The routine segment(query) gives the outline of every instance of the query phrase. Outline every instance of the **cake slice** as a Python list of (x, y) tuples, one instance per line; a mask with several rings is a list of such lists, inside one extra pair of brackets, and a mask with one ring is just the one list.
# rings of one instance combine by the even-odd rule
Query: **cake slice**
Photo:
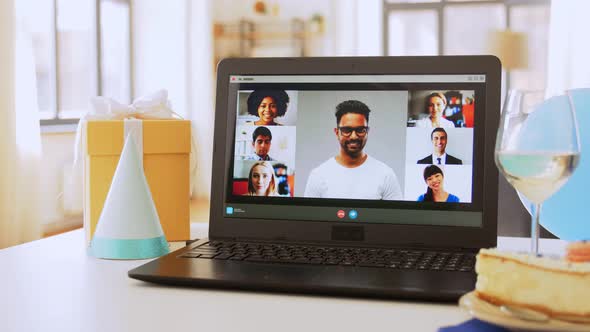
[(590, 318), (590, 263), (580, 263), (545, 257), (538, 257), (526, 254), (503, 252), (496, 249), (481, 249), (478, 255), (475, 269), (477, 273), (476, 294), (479, 298), (498, 305), (510, 305), (528, 308), (542, 312), (550, 316), (559, 318), (568, 317), (572, 320), (579, 320), (585, 321)]

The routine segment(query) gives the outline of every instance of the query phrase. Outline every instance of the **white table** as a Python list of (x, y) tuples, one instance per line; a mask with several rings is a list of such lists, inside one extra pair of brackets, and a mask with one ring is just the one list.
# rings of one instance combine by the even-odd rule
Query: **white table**
[[(0, 332), (23, 331), (234, 331), (427, 331), (436, 331), (439, 327), (457, 324), (470, 318), (456, 305), (380, 300), (293, 295), (168, 287), (150, 284), (128, 278), (127, 271), (147, 261), (117, 261), (96, 259), (85, 255), (83, 231), (77, 230), (53, 237), (5, 249), (0, 251)], [(529, 239), (499, 237), (499, 248), (526, 250), (529, 245)], [(541, 251), (548, 253), (563, 253), (565, 242), (557, 240), (541, 240)], [(191, 230), (194, 237), (203, 237), (207, 226), (194, 224)]]

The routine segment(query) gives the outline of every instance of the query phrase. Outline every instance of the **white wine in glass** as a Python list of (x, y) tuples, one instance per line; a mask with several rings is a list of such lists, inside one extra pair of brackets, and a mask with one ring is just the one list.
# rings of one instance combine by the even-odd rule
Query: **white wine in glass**
[(497, 156), (498, 164), (501, 171), (513, 187), (535, 204), (540, 204), (552, 195), (564, 185), (572, 174), (578, 164), (579, 158), (579, 154), (575, 153), (545, 152), (532, 153), (512, 152), (498, 152)]
[(495, 160), (499, 169), (513, 187), (522, 195), (532, 202), (535, 206), (531, 230), (531, 252), (538, 255), (539, 219), (542, 203), (564, 185), (577, 167), (579, 161), (580, 149), (575, 111), (569, 95), (567, 94), (545, 98), (541, 91), (526, 92), (511, 90), (506, 100), (497, 137), (495, 152)]

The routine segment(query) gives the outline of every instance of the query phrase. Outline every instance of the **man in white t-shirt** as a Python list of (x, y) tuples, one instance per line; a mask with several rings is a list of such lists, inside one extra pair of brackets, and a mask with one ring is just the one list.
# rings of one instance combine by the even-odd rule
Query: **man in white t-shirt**
[(311, 171), (305, 188), (304, 197), (396, 200), (402, 200), (402, 195), (400, 185), (394, 172), (391, 168), (382, 162), (367, 155), (363, 150), (367, 142), (369, 129), (368, 125), (370, 109), (362, 102), (355, 100), (349, 100), (336, 105), (336, 116), (337, 126), (334, 131), (340, 145), (339, 153), (334, 157), (329, 159)]

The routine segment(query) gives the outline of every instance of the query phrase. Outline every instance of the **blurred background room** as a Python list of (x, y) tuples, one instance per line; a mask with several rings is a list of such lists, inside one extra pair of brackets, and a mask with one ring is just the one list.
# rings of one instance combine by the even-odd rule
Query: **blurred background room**
[[(208, 222), (216, 63), (224, 57), (434, 55), (497, 54), (503, 61), (503, 96), (509, 88), (545, 89), (550, 76), (564, 84), (576, 79), (570, 73), (586, 70), (582, 82), (590, 77), (580, 59), (589, 53), (579, 49), (572, 53), (573, 38), (589, 39), (570, 25), (576, 16), (582, 27), (586, 24), (572, 5), (575, 1), (521, 0), (319, 0), (312, 1), (279, 0), (1, 0), (0, 5), (0, 146), (0, 248), (82, 227), (82, 190), (71, 178), (76, 127), (79, 120), (87, 111), (90, 97), (103, 95), (129, 105), (135, 98), (163, 88), (168, 90), (173, 110), (186, 119), (192, 120), (197, 153), (197, 178), (192, 189), (191, 222)], [(500, 222), (499, 235), (527, 236), (529, 218), (513, 190), (500, 179), (500, 217), (511, 222)], [(470, 103), (469, 98), (457, 97), (457, 102)], [(588, 7), (586, 0), (574, 4)]]

